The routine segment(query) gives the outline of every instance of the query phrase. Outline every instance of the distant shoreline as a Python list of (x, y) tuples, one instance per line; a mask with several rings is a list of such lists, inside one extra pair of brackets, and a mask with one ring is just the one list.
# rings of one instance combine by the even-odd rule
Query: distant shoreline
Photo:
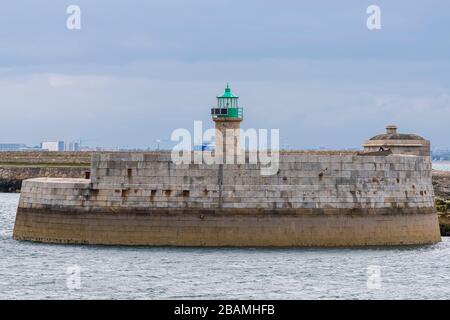
[(450, 161), (446, 161), (447, 160), (443, 161), (433, 161), (432, 164), (433, 170), (446, 171), (450, 171)]

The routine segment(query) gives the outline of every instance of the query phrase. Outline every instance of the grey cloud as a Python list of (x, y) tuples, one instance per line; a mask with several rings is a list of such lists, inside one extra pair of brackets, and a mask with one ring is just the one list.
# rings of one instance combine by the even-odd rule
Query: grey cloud
[[(431, 139), (435, 145), (448, 145), (449, 127), (450, 43), (446, 39), (450, 24), (448, 17), (449, 3), (436, 0), (424, 2), (396, 1), (376, 1), (382, 8), (383, 30), (372, 33), (365, 28), (365, 9), (372, 1), (229, 1), (225, 0), (167, 1), (61, 1), (42, 0), (3, 3), (0, 24), (0, 88), (2, 119), (0, 140), (36, 143), (43, 139), (70, 139), (83, 138), (91, 144), (116, 145), (155, 146), (155, 139), (168, 140), (172, 130), (181, 127), (190, 128), (194, 120), (203, 120), (210, 125), (209, 109), (228, 80), (240, 95), (245, 111), (245, 127), (280, 128), (283, 142), (297, 148), (321, 145), (331, 147), (359, 146), (362, 140), (383, 130), (384, 124), (396, 122), (402, 131), (414, 131)], [(74, 2), (82, 7), (82, 31), (68, 31), (65, 27), (65, 8)]]

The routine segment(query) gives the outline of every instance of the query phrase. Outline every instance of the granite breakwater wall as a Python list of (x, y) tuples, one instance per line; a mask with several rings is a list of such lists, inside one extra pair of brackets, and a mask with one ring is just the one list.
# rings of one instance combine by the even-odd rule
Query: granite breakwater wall
[[(0, 192), (20, 192), (23, 180), (41, 177), (64, 178), (85, 178), (85, 172), (90, 169), (92, 152), (0, 152)], [(450, 201), (450, 172), (433, 170), (432, 175), (432, 182), (436, 198)]]
[(14, 239), (47, 242), (68, 243), (135, 245), (216, 246), (338, 246), (432, 244), (440, 241), (440, 237), (431, 181), (431, 163), (429, 157), (392, 155), (388, 156), (366, 156), (348, 152), (290, 152), (281, 154), (278, 173), (262, 177), (259, 164), (221, 165), (188, 164), (177, 165), (172, 162), (169, 153), (102, 153), (93, 155), (90, 179), (32, 179), (25, 182), (22, 191), (14, 231)]

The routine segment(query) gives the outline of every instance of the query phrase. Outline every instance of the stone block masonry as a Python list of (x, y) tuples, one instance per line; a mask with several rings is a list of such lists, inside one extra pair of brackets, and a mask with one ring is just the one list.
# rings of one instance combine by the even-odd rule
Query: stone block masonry
[(28, 179), (38, 177), (49, 177), (72, 178), (81, 178), (85, 176), (85, 172), (90, 169), (87, 167), (0, 167), (0, 192), (20, 192), (22, 185), (22, 181)]
[(101, 213), (63, 212), (39, 210), (20, 209), (14, 231), (14, 239), (19, 240), (30, 240), (42, 242), (59, 243), (126, 245), (189, 246), (268, 246), (275, 247), (306, 246), (320, 246), (327, 247), (344, 246), (432, 244), (440, 241), (439, 231), (437, 227), (437, 215), (430, 213), (392, 213), (383, 214), (375, 212), (371, 214), (328, 214), (302, 213), (294, 214), (251, 212), (234, 212), (212, 213), (192, 210), (187, 212), (162, 210), (143, 212), (119, 212)]
[(170, 159), (170, 153), (101, 153), (92, 155), (91, 179), (32, 179), (24, 182), (14, 231), (14, 239), (48, 242), (137, 245), (223, 246), (336, 246), (430, 244), (440, 241), (439, 228), (434, 207), (430, 157), (409, 155), (363, 156), (353, 152), (289, 152), (281, 153), (278, 174), (271, 176), (261, 176), (259, 164), (214, 165), (198, 164), (175, 165)]

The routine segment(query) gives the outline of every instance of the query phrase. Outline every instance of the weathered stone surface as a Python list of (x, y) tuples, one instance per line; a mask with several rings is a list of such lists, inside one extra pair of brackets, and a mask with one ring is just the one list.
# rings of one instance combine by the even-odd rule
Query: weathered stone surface
[(436, 206), (439, 216), (439, 221), (441, 233), (442, 236), (450, 236), (450, 172), (446, 171), (433, 171), (433, 184), (435, 192), (436, 197), (435, 202)]
[(0, 167), (0, 192), (19, 192), (21, 189), (23, 180), (40, 177), (49, 177), (72, 178), (81, 178), (85, 176), (85, 173), (90, 167)]
[(378, 135), (364, 142), (363, 147), (366, 152), (375, 152), (383, 150), (388, 150), (394, 154), (428, 156), (430, 155), (430, 141), (414, 134), (407, 134), (397, 133), (397, 127), (394, 125), (388, 125), (386, 128), (386, 133)]
[(261, 176), (259, 164), (219, 165), (188, 164), (176, 165), (170, 161), (170, 153), (101, 153), (92, 155), (91, 179), (27, 179), (23, 185), (14, 233), (14, 238), (40, 241), (115, 244), (269, 246), (303, 246), (425, 244), (438, 242), (440, 238), (431, 179), (431, 157), (398, 155), (380, 156), (363, 156), (349, 152), (287, 152), (281, 154), (278, 173), (272, 176)]
[(20, 208), (18, 214), (14, 231), (14, 238), (18, 240), (28, 240), (57, 243), (132, 245), (218, 246), (332, 246), (395, 245), (432, 244), (440, 241), (436, 215), (425, 211), (421, 213), (406, 213), (392, 212), (388, 214), (375, 211), (370, 214), (349, 211), (345, 214), (325, 214), (312, 211), (310, 214), (293, 214), (278, 212), (262, 213), (227, 210), (220, 212), (207, 212), (199, 210), (180, 211), (176, 210), (159, 210), (144, 212), (129, 211), (74, 213)]

